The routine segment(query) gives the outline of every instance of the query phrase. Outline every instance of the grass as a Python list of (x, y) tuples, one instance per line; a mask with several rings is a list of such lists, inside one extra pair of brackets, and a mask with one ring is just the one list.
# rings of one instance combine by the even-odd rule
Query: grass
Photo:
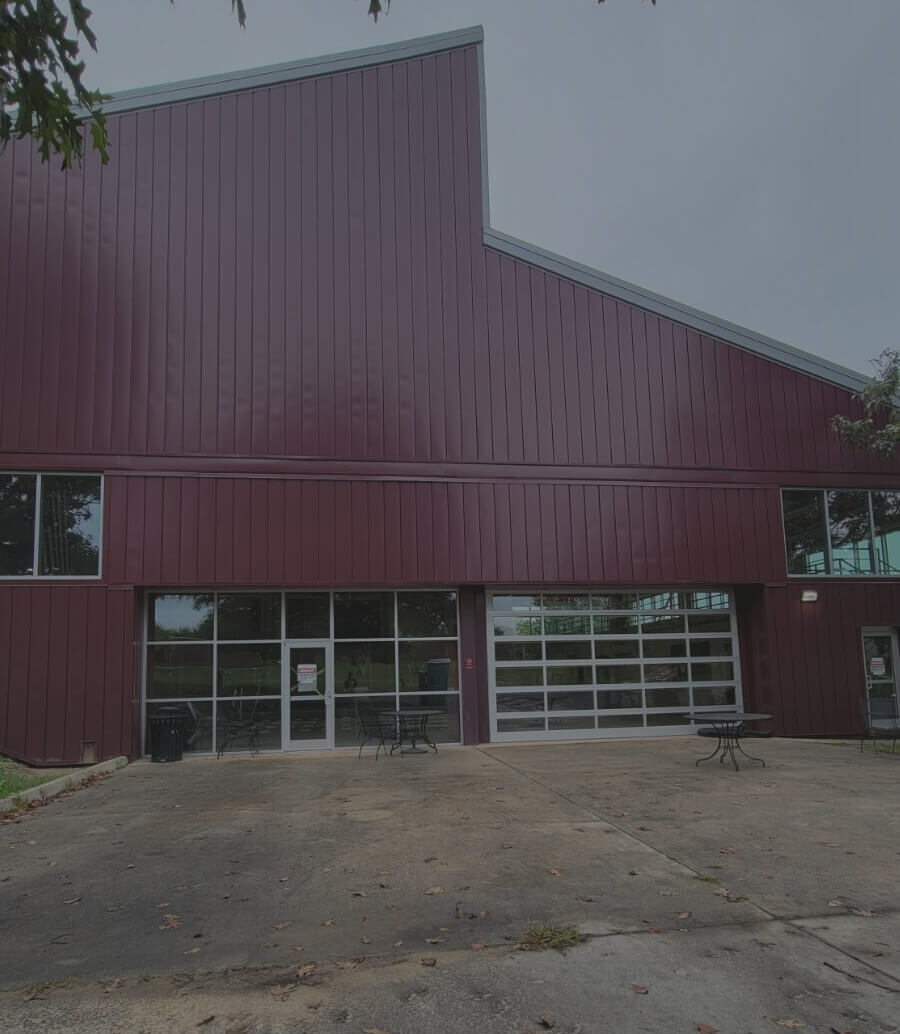
[(69, 773), (70, 769), (36, 769), (0, 755), (0, 800), (14, 796), (29, 788), (48, 782), (58, 777)]
[(716, 876), (709, 874), (700, 874), (694, 876), (694, 879), (703, 882), (715, 884), (718, 883), (718, 879)]
[(583, 939), (575, 928), (567, 926), (563, 927), (556, 927), (541, 921), (531, 923), (521, 941), (521, 947), (526, 950), (538, 951), (551, 950), (557, 950), (563, 952), (579, 943)]

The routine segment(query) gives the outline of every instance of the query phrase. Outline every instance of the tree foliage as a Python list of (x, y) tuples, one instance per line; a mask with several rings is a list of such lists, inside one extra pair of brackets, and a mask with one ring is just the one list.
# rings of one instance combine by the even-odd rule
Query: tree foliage
[(874, 452), (889, 455), (894, 453), (900, 441), (900, 364), (900, 350), (885, 350), (873, 363), (876, 375), (872, 382), (856, 396), (864, 408), (866, 416), (855, 421), (841, 415), (834, 416), (832, 424), (845, 444), (868, 449)]

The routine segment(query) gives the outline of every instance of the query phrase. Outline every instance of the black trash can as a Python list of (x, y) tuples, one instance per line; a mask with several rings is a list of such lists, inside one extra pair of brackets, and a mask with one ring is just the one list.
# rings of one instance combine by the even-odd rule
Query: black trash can
[(169, 762), (183, 760), (184, 743), (189, 723), (192, 717), (190, 711), (185, 707), (172, 706), (159, 708), (148, 719), (148, 731), (150, 743), (151, 762)]

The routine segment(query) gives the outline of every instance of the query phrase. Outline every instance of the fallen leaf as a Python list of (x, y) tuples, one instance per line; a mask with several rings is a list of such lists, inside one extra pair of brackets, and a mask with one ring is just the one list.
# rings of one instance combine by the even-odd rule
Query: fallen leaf
[(284, 876), (286, 877), (281, 877), (279, 880), (279, 882), (287, 882), (289, 878), (290, 877)]
[(336, 925), (336, 920), (332, 918), (324, 921), (320, 924), (324, 927), (330, 927)]
[(477, 942), (472, 944), (470, 948), (471, 951), (482, 951), (487, 945), (483, 942)]
[(390, 1034), (390, 1032), (381, 1028), (373, 1027), (364, 1027), (366, 1028), (361, 1028), (362, 1034)]
[(805, 1028), (807, 1025), (803, 1022), (791, 1019), (778, 1019), (775, 1024), (790, 1029), (796, 1029)]
[(199, 1026), (198, 1027), (209, 1024), (215, 1018), (214, 1014), (213, 1014), (198, 1022), (195, 1026)]
[(361, 943), (365, 944), (369, 944), (371, 943), (370, 938), (366, 936), (362, 936), (360, 939)]
[(424, 863), (429, 863), (434, 861), (437, 860), (437, 856), (429, 856), (424, 859)]
[(188, 955), (198, 953), (201, 949), (198, 947), (194, 947), (183, 952), (183, 954)]
[(281, 922), (274, 923), (274, 928), (279, 930), (284, 929), (291, 925), (290, 921), (285, 921)]
[(444, 889), (439, 886), (434, 886), (426, 889), (425, 894), (429, 896), (437, 895), (444, 893)]
[(297, 989), (296, 983), (291, 985), (274, 985), (268, 988), (271, 995), (280, 1001), (286, 1001), (289, 995)]
[(658, 928), (651, 928), (647, 930), (648, 935), (649, 934), (662, 934), (662, 929)]
[(840, 898), (838, 898), (828, 902), (829, 907), (843, 907), (844, 903)]
[(440, 937), (431, 937), (425, 939), (426, 943), (435, 944), (444, 943), (445, 939)]
[(69, 899), (65, 899), (64, 903), (68, 905), (77, 903), (82, 900), (82, 895), (77, 896)]
[(428, 967), (432, 967), (436, 966), (437, 960), (435, 957), (423, 957), (421, 960), (421, 965)]
[(697, 1023), (696, 1027), (700, 1034), (719, 1034), (718, 1029), (710, 1025), (703, 1023)]
[(158, 929), (164, 930), (179, 928), (182, 925), (180, 921), (180, 917), (176, 914), (166, 914), (163, 922)]
[(548, 874), (554, 876), (559, 876), (561, 871), (557, 868), (549, 868), (547, 871)]
[(381, 877), (392, 875), (392, 871), (388, 870), (383, 870), (376, 873), (376, 876)]
[(103, 989), (105, 994), (109, 994), (118, 989), (122, 984), (121, 978), (116, 978), (108, 983), (104, 985)]
[(649, 989), (647, 986), (638, 984), (631, 984), (631, 990), (637, 994), (646, 995), (649, 993)]
[(553, 1028), (555, 1025), (555, 1021), (553, 1017), (549, 1014), (540, 1014), (539, 1019), (543, 1027), (549, 1029)]
[(309, 975), (317, 968), (317, 964), (315, 962), (311, 962), (304, 965), (296, 971), (296, 975), (301, 979)]
[(362, 898), (366, 898), (368, 896), (367, 891), (363, 890), (353, 890), (351, 895)]
[(868, 909), (864, 909), (850, 908), (849, 911), (854, 914), (863, 917), (877, 917), (879, 914), (876, 912)]
[(155, 907), (159, 908), (163, 908), (170, 907), (170, 902), (164, 902), (159, 904)]
[(678, 913), (678, 917), (681, 919), (686, 919), (691, 917), (692, 913), (688, 911), (689, 912), (682, 912)]
[(106, 912), (111, 913), (117, 912), (117, 911), (121, 910), (122, 906), (121, 904), (113, 904), (106, 907)]

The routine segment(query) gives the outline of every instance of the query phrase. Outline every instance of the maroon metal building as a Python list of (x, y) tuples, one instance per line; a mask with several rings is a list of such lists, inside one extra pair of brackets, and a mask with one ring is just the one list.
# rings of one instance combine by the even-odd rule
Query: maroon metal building
[(192, 750), (246, 749), (232, 734), (251, 718), (265, 748), (290, 749), (355, 743), (361, 707), (413, 702), (442, 712), (431, 726), (448, 743), (684, 732), (684, 711), (741, 706), (773, 712), (778, 734), (841, 734), (857, 729), (863, 694), (893, 695), (900, 613), (900, 473), (895, 462), (844, 448), (828, 425), (834, 413), (855, 414), (859, 375), (492, 231), (488, 225), (480, 29), (400, 45), (121, 94), (109, 106), (113, 156), (64, 173), (21, 141), (0, 156), (0, 751), (32, 762), (72, 762), (143, 751), (145, 720), (164, 705), (189, 706)]

